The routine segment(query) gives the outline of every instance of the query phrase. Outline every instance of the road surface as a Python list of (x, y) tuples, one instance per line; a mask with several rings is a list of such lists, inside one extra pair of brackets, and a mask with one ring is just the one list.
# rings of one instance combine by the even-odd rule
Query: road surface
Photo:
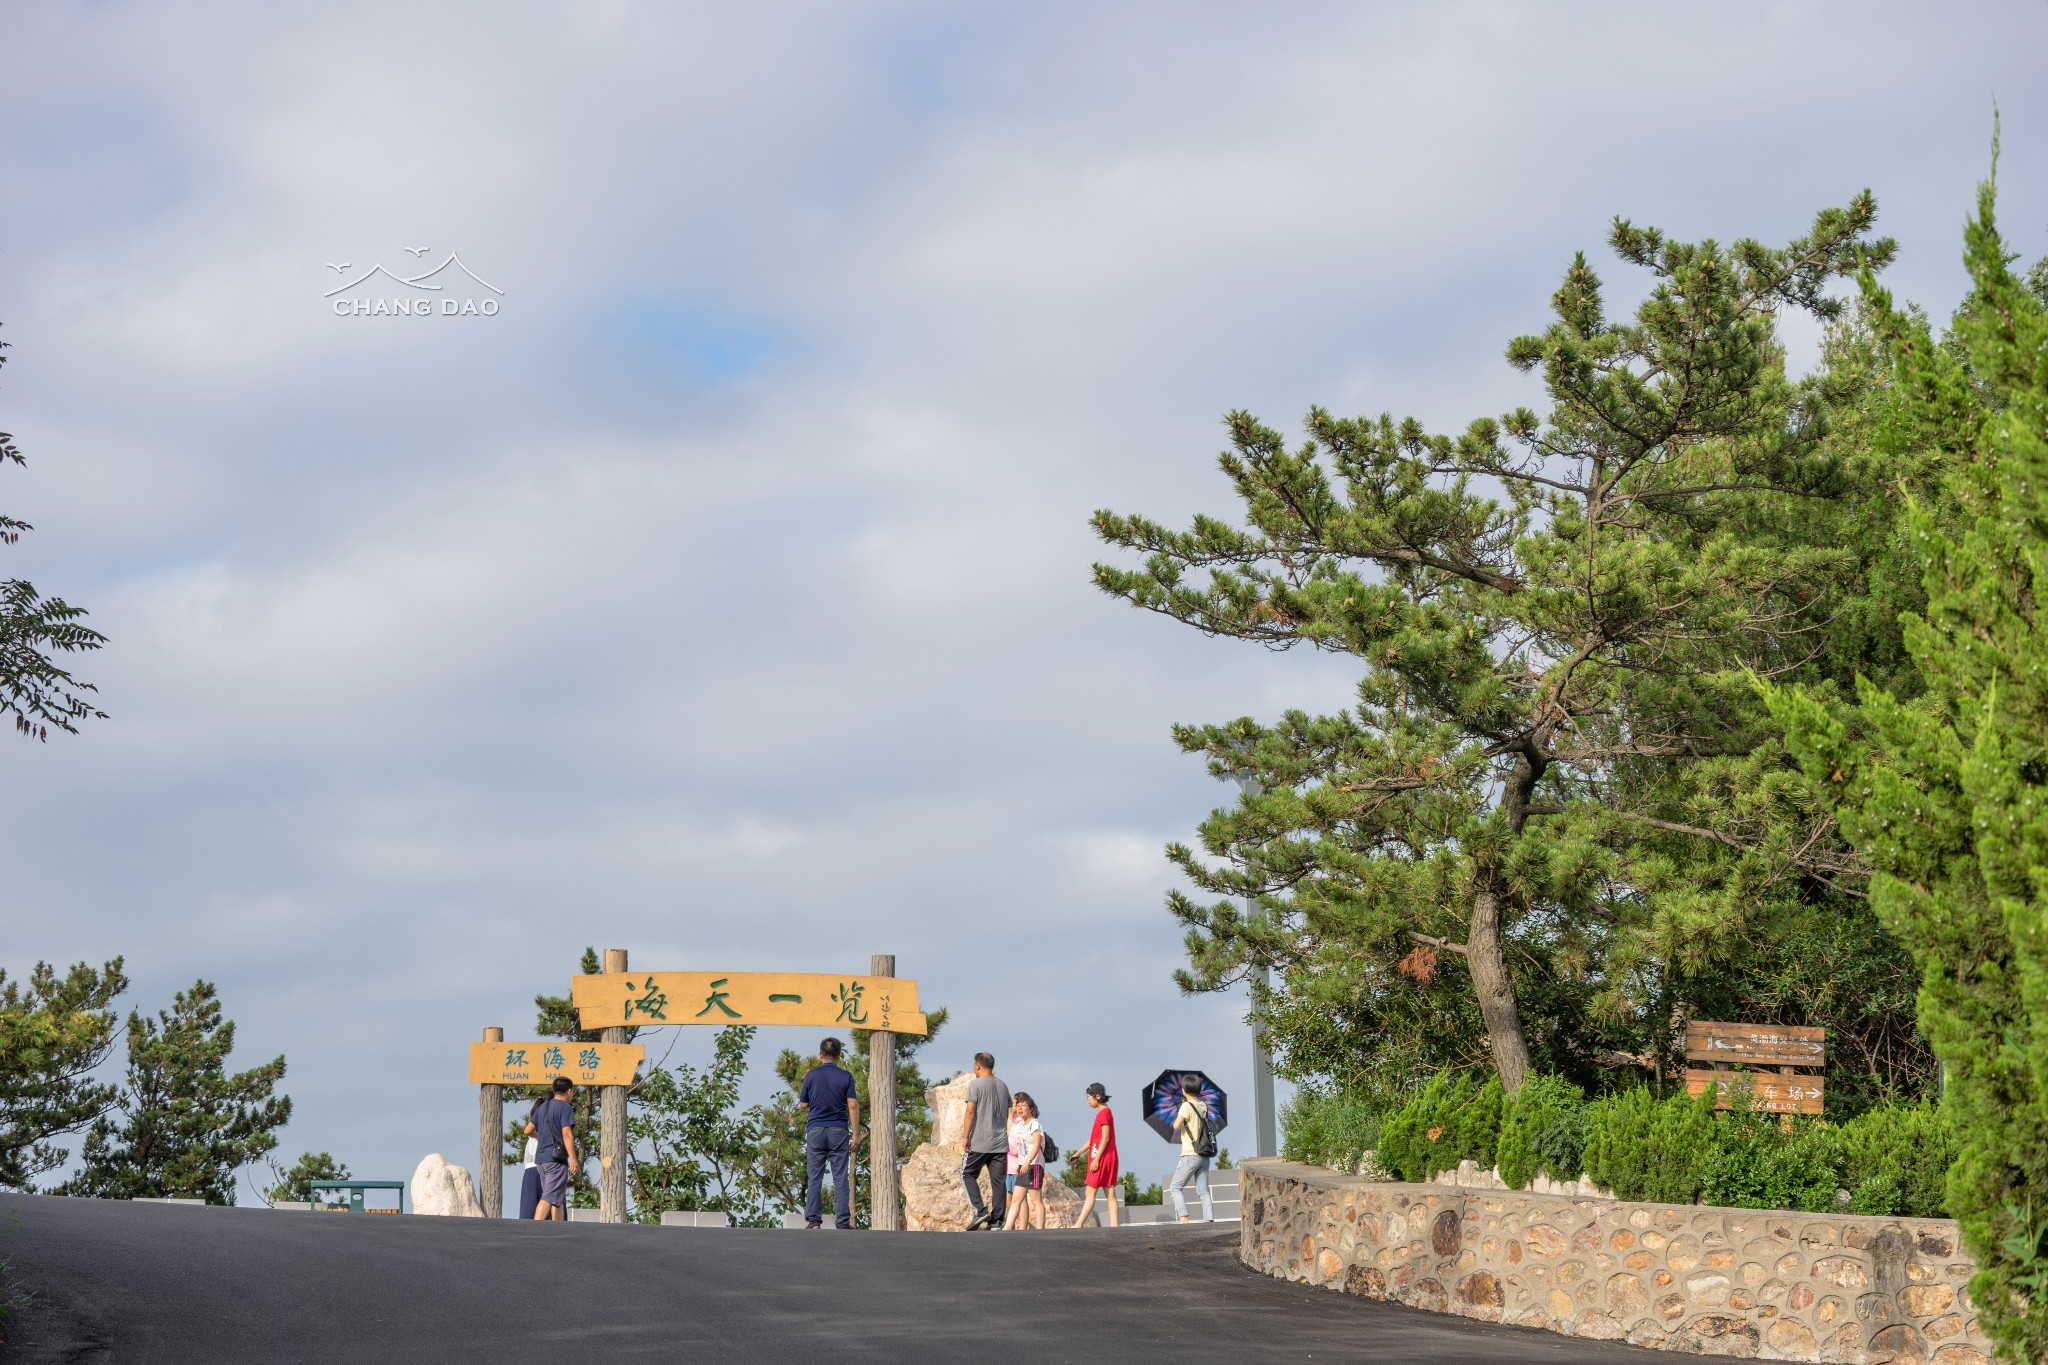
[(301, 1213), (0, 1195), (0, 1252), (13, 1293), (31, 1297), (6, 1323), (0, 1361), (293, 1365), (297, 1362), (404, 1362), (582, 1365), (627, 1361), (892, 1365), (1160, 1361), (1188, 1365), (1216, 1362), (1523, 1362), (1651, 1365), (1669, 1356), (1364, 1301), (1252, 1274), (1236, 1260), (1236, 1226), (967, 1235), (689, 1229)]

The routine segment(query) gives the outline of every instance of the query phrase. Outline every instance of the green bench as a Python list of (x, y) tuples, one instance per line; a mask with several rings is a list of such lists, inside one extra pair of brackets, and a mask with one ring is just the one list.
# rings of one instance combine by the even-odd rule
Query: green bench
[[(356, 1213), (403, 1214), (405, 1183), (400, 1181), (360, 1180), (317, 1180), (310, 1182), (313, 1211), (343, 1211)], [(398, 1208), (370, 1208), (366, 1206), (365, 1194), (372, 1190), (390, 1190), (398, 1192)], [(324, 1201), (323, 1194), (332, 1195), (346, 1192), (346, 1203)]]

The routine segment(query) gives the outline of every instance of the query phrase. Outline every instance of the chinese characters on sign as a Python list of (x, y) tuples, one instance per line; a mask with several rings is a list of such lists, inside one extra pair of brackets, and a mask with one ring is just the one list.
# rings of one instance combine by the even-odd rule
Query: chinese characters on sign
[[(771, 1025), (876, 1029), (921, 1036), (928, 1030), (917, 1004), (917, 983), (910, 979), (787, 973), (651, 973), (582, 975), (572, 980), (572, 995), (583, 1029), (652, 1024)], [(667, 1012), (672, 1000), (678, 1007), (674, 1016)]]
[[(636, 988), (629, 986), (629, 992), (625, 1007), (625, 1017), (629, 1021), (633, 1018), (636, 1007), (644, 1018), (666, 1023), (667, 996), (657, 988), (653, 977), (649, 976), (644, 986)], [(645, 992), (637, 998), (630, 993), (635, 989)]]
[(580, 1085), (631, 1085), (647, 1049), (639, 1044), (582, 1044), (572, 1057), (563, 1044), (540, 1042), (474, 1043), (470, 1044), (469, 1081), (473, 1084), (544, 1085), (560, 1074)]

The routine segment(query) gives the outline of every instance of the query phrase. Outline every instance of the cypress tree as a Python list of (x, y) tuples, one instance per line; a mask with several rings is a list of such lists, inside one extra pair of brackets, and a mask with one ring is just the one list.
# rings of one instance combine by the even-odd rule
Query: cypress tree
[(1926, 690), (1916, 695), (1866, 679), (1851, 702), (1814, 688), (1779, 687), (1770, 696), (1815, 789), (1839, 802), (1843, 828), (1873, 867), (1871, 900), (1886, 926), (1913, 951), (1922, 972), (1918, 1017), (1946, 1071), (1944, 1107), (1961, 1146), (1947, 1183), (1947, 1202), (1981, 1268), (1970, 1295), (2009, 1360), (2048, 1359), (2048, 911), (2048, 626), (2039, 615), (2048, 584), (2048, 315), (2037, 282), (2018, 276), (1996, 223), (1994, 184), (1986, 181), (1966, 233), (1965, 259), (1974, 285), (1945, 342), (1866, 277), (1864, 291), (1888, 338), (1895, 396), (1882, 437), (1890, 449), (1932, 455), (1946, 477), (1911, 510), (1912, 545), (1923, 572), (1926, 607), (1906, 617), (1905, 639)]

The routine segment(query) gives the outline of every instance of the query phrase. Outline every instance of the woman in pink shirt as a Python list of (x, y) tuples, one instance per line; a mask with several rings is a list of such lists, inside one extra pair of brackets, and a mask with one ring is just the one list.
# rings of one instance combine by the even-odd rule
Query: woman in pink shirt
[(1038, 1107), (1027, 1092), (1018, 1092), (1014, 1095), (1008, 1130), (1008, 1174), (1006, 1181), (1014, 1196), (1011, 1200), (1006, 1230), (1044, 1228), (1043, 1192), (1044, 1169), (1041, 1158), (1043, 1135), (1038, 1119)]

